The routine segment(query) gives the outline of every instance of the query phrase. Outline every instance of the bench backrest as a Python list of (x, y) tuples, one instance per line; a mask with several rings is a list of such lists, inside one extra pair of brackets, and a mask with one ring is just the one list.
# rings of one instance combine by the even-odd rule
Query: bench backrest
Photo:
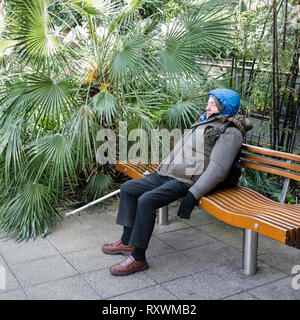
[[(242, 160), (241, 162), (242, 166), (260, 171), (278, 175), (286, 178), (286, 180), (292, 179), (300, 182), (300, 165), (296, 162), (300, 163), (300, 155), (291, 154), (272, 150), (245, 144), (243, 144), (242, 149)], [(137, 164), (131, 161), (125, 161), (123, 162), (116, 162), (116, 168), (117, 170), (124, 173), (132, 178), (138, 178), (144, 175), (145, 171), (149, 171), (151, 174), (158, 166), (158, 164)]]
[(300, 156), (288, 153), (267, 149), (246, 144), (243, 144), (242, 149), (242, 160), (241, 164), (245, 167), (281, 176), (293, 180), (300, 181)]

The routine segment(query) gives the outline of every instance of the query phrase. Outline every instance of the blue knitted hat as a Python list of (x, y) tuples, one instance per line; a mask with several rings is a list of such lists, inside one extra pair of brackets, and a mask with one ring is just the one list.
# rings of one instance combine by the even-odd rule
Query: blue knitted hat
[[(238, 112), (240, 105), (240, 98), (238, 94), (234, 91), (229, 89), (217, 89), (210, 91), (208, 94), (208, 98), (212, 95), (218, 99), (218, 100), (224, 108), (220, 111), (220, 115), (221, 114), (233, 116)], [(206, 113), (201, 116), (201, 121), (207, 120), (206, 119)]]

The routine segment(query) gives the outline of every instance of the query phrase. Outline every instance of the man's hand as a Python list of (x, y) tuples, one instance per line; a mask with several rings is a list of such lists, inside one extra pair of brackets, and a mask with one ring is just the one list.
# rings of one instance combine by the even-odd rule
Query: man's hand
[(198, 201), (195, 198), (191, 192), (188, 192), (184, 198), (183, 199), (179, 207), (177, 214), (177, 216), (182, 217), (180, 218), (190, 219), (190, 217), (191, 213)]

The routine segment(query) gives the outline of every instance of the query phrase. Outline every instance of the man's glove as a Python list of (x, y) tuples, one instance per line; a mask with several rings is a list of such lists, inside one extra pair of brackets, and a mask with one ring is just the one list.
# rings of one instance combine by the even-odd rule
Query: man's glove
[(191, 192), (188, 192), (183, 199), (179, 207), (177, 214), (177, 216), (182, 217), (180, 218), (190, 219), (190, 217), (191, 213), (198, 201), (195, 198)]

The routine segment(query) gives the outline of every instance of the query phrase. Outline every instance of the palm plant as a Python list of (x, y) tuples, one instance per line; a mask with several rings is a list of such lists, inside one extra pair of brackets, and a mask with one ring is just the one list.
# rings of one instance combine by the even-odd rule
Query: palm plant
[[(110, 127), (117, 131), (119, 121), (124, 120), (128, 122), (128, 129), (140, 127), (150, 131), (153, 127), (186, 128), (200, 116), (202, 103), (208, 90), (218, 83), (207, 77), (207, 72), (197, 62), (203, 54), (214, 58), (230, 44), (232, 31), (230, 13), (233, 4), (214, 0), (199, 4), (195, 1), (178, 1), (174, 7), (173, 1), (140, 0), (115, 1), (111, 0), (10, 0), (6, 5), (6, 26), (0, 37), (13, 43), (11, 52), (2, 58), (2, 73), (0, 88), (0, 227), (20, 240), (47, 234), (61, 217), (57, 208), (69, 200), (75, 202), (94, 200), (113, 185), (113, 176), (106, 166), (98, 165), (96, 151), (99, 145), (96, 134), (101, 128)], [(143, 9), (151, 7), (151, 14), (146, 15)]]

